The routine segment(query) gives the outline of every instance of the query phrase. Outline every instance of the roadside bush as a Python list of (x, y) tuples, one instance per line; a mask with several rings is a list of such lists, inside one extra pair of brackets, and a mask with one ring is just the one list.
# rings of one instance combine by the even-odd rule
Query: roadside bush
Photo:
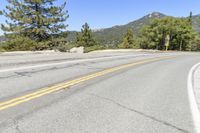
[(97, 50), (102, 50), (107, 48), (103, 45), (93, 45), (95, 46), (85, 47), (84, 50), (85, 54), (86, 53)]
[(117, 48), (122, 49), (136, 49), (140, 48), (140, 46), (139, 42), (134, 42), (134, 44), (133, 44), (128, 47), (124, 46), (124, 43), (119, 44), (118, 43)]
[(200, 37), (198, 37), (194, 39), (191, 45), (191, 51), (200, 51)]
[(6, 52), (6, 50), (2, 47), (0, 45), (0, 52)]
[(22, 51), (31, 50), (35, 50), (37, 43), (28, 38), (25, 38), (23, 37), (18, 36), (13, 39), (7, 40), (9, 41), (4, 42), (2, 47), (7, 51)]
[(70, 49), (77, 46), (75, 45), (77, 44), (71, 43), (67, 43), (65, 44), (60, 44), (57, 48), (58, 51), (63, 52), (69, 52)]
[(66, 44), (66, 40), (65, 38), (61, 36), (53, 36), (50, 38), (43, 41), (35, 41), (28, 37), (26, 37), (22, 35), (12, 34), (8, 34), (7, 37), (9, 38), (4, 44), (3, 48), (8, 51), (27, 51), (44, 50), (53, 50), (58, 49), (59, 46)]

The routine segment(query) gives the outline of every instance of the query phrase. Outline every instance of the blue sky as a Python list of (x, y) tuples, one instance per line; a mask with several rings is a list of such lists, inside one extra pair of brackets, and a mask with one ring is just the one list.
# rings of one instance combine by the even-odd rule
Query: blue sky
[[(200, 14), (200, 0), (68, 0), (67, 3), (67, 9), (69, 12), (70, 17), (67, 21), (66, 23), (69, 24), (68, 30), (80, 30), (81, 26), (86, 22), (88, 22), (92, 29), (96, 29), (110, 27), (116, 25), (121, 25), (137, 19), (147, 14), (155, 11), (158, 12), (173, 16), (188, 16), (190, 11), (192, 11), (194, 15), (195, 14)], [(1, 0), (0, 6), (0, 10), (5, 9), (6, 4), (7, 4), (6, 0)], [(0, 23), (4, 23), (6, 19), (2, 16), (0, 16)], [(57, 4), (63, 3), (65, 1), (63, 0), (57, 0)], [(0, 34), (2, 34), (2, 32), (0, 29)]]

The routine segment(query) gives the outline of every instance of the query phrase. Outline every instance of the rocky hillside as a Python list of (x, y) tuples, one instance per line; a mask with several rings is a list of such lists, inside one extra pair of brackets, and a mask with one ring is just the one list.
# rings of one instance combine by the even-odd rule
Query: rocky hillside
[(149, 14), (139, 19), (129, 23), (125, 25), (115, 26), (110, 28), (104, 29), (103, 30), (94, 32), (95, 35), (98, 41), (106, 43), (116, 43), (120, 42), (123, 35), (124, 34), (126, 33), (128, 29), (132, 28), (135, 34), (137, 34), (143, 26), (148, 24), (152, 19), (157, 18), (161, 18), (167, 16), (161, 13), (155, 12), (150, 14)]

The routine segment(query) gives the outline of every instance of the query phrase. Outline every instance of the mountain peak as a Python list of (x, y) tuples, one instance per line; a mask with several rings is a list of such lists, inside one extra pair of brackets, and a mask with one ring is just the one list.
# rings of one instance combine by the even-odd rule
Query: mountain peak
[(145, 17), (152, 18), (160, 18), (165, 16), (167, 16), (159, 12), (153, 12), (149, 14)]

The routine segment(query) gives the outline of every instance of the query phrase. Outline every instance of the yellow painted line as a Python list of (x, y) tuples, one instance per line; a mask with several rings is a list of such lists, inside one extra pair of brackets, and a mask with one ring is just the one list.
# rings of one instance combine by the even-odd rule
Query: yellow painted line
[(160, 60), (165, 59), (169, 59), (174, 57), (160, 57), (158, 58), (152, 58), (139, 61), (136, 62), (123, 65), (111, 68), (98, 72), (85, 76), (69, 81), (54, 85), (54, 86), (44, 88), (37, 91), (20, 97), (14, 98), (10, 100), (0, 103), (0, 111), (17, 105), (40, 97), (57, 91), (68, 88), (69, 87), (80, 83), (83, 82), (93, 79), (97, 77), (99, 77), (113, 72), (127, 68), (132, 67), (137, 65), (146, 63)]

